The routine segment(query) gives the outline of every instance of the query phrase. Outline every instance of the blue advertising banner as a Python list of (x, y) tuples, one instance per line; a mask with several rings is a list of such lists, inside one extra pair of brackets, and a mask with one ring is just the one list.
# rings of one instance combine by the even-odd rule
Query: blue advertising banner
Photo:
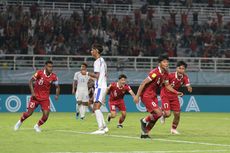
[[(182, 112), (230, 112), (230, 96), (218, 96), (196, 95), (186, 95), (188, 96), (179, 97)], [(15, 95), (0, 94), (0, 112), (21, 112), (26, 111), (26, 109), (30, 99), (30, 95), (25, 95), (21, 94)], [(51, 95), (50, 97), (51, 107), (51, 111), (56, 112), (74, 112), (75, 110), (75, 96), (73, 95), (62, 95), (60, 96), (58, 101), (55, 101), (54, 96), (55, 95)], [(136, 104), (134, 103), (132, 98), (129, 94), (125, 96), (125, 101), (128, 113), (129, 112), (144, 112), (147, 110), (146, 109), (142, 103)], [(107, 112), (109, 111), (108, 102), (106, 104), (106, 106), (102, 107), (102, 111)], [(35, 111), (40, 111), (40, 106), (37, 110)], [(160, 99), (158, 96), (159, 102), (160, 104)], [(108, 97), (107, 95), (107, 100), (108, 101)]]

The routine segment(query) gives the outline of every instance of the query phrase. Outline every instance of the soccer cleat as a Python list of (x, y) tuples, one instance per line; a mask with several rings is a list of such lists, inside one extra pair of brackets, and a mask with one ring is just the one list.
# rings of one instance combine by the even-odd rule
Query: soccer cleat
[(79, 117), (79, 112), (76, 112), (76, 119), (80, 118)]
[(148, 131), (146, 129), (147, 124), (143, 122), (143, 118), (141, 119), (140, 120), (142, 133), (148, 133)]
[(106, 134), (109, 130), (108, 127), (104, 127), (103, 130)]
[(34, 124), (34, 128), (36, 132), (41, 132), (41, 130), (40, 125), (39, 127), (37, 123), (35, 126)]
[(14, 129), (15, 131), (19, 130), (19, 129), (22, 124), (22, 122), (20, 120), (15, 124)]
[(107, 122), (110, 122), (111, 121), (110, 112), (107, 117)]
[(141, 137), (139, 138), (144, 139), (151, 139), (151, 137), (147, 134), (141, 134)]
[(123, 128), (123, 125), (119, 124), (118, 123), (117, 128)]
[(180, 133), (175, 129), (171, 129), (171, 134), (174, 134), (179, 135)]
[(98, 130), (93, 132), (90, 134), (99, 135), (105, 134), (105, 131), (102, 129), (100, 129)]
[(84, 120), (85, 117), (82, 117), (79, 119)]
[(166, 123), (165, 122), (165, 117), (162, 115), (160, 118), (161, 125), (162, 124)]

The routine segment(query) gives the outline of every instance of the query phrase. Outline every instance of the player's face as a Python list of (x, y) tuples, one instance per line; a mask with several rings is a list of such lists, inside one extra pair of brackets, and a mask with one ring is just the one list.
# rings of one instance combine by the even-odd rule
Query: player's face
[(119, 81), (119, 83), (122, 87), (123, 86), (126, 84), (126, 79), (125, 78), (121, 78)]
[(48, 73), (52, 73), (53, 67), (53, 65), (51, 64), (47, 64), (45, 67), (45, 68)]
[(91, 53), (92, 56), (95, 57), (97, 56), (98, 52), (98, 50), (94, 48), (92, 48)]
[(185, 73), (185, 68), (182, 64), (181, 66), (177, 67), (176, 71), (178, 72), (176, 73), (183, 74)]
[(81, 65), (81, 70), (85, 71), (86, 70), (86, 66), (85, 65)]
[(165, 59), (166, 60), (164, 60), (160, 62), (160, 67), (166, 71), (168, 71), (168, 69), (169, 61)]

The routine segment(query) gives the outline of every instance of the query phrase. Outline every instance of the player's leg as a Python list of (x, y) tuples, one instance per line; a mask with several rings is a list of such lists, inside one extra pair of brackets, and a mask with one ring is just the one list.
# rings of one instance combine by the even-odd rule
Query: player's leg
[(119, 106), (117, 106), (120, 111), (121, 111), (121, 115), (119, 119), (117, 127), (119, 128), (123, 128), (122, 122), (123, 123), (126, 117), (126, 108), (125, 104), (123, 100), (121, 100), (118, 105)]
[(180, 116), (180, 104), (178, 98), (176, 99), (175, 100), (171, 102), (171, 109), (173, 110), (174, 118), (172, 123), (171, 132), (173, 134), (180, 134), (177, 130), (178, 124), (179, 126)]
[(14, 129), (16, 131), (19, 129), (23, 122), (25, 120), (32, 115), (34, 111), (38, 105), (38, 103), (37, 102), (32, 100), (32, 96), (31, 99), (28, 105), (27, 112), (24, 112), (21, 117), (19, 121), (15, 124)]
[(79, 117), (79, 94), (77, 90), (75, 95), (76, 101), (76, 119), (80, 118)]
[(108, 129), (104, 120), (104, 118), (103, 114), (100, 109), (101, 105), (102, 107), (102, 102), (104, 102), (104, 97), (105, 99), (104, 95), (105, 97), (106, 88), (102, 89), (104, 88), (99, 88), (95, 89), (94, 103), (94, 107), (93, 107), (96, 118), (98, 125), (99, 130), (96, 131), (91, 134), (103, 134), (109, 131), (108, 130)]
[(80, 109), (81, 107), (80, 111), (81, 109), (81, 114), (80, 112), (82, 121), (85, 117), (86, 110), (88, 106), (89, 97), (88, 94), (88, 90), (86, 91), (84, 91), (82, 95), (83, 96), (82, 99), (82, 103)]
[(39, 123), (35, 124), (34, 128), (36, 132), (41, 132), (41, 130), (40, 126), (42, 125), (48, 120), (49, 114), (50, 111), (48, 110), (42, 110), (43, 114), (41, 118), (38, 122)]
[(82, 121), (85, 117), (86, 111), (88, 107), (88, 102), (83, 102), (82, 105), (82, 109), (81, 112), (82, 110), (81, 116)]
[(111, 119), (116, 117), (116, 102), (110, 101), (109, 102), (110, 113), (108, 113), (107, 120), (109, 123), (111, 120)]
[(170, 108), (170, 102), (167, 96), (161, 96), (161, 100), (162, 106), (161, 107), (163, 115), (160, 117), (160, 121), (163, 125), (165, 122), (165, 118), (166, 118), (170, 117), (171, 113)]

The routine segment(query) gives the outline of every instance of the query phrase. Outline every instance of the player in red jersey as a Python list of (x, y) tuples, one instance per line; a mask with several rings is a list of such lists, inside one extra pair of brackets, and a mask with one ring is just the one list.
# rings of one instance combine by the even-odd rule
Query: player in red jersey
[(122, 122), (123, 123), (126, 117), (126, 107), (123, 99), (126, 92), (129, 92), (132, 96), (134, 99), (135, 95), (131, 88), (127, 83), (126, 85), (127, 76), (123, 74), (121, 74), (118, 79), (119, 79), (118, 82), (115, 82), (111, 83), (107, 89), (107, 93), (110, 92), (109, 102), (109, 106), (110, 110), (111, 113), (109, 113), (107, 119), (109, 123), (111, 119), (116, 117), (116, 107), (120, 112), (121, 110), (121, 116), (118, 123), (117, 128), (123, 128)]
[(170, 86), (167, 80), (168, 74), (167, 69), (168, 71), (169, 59), (167, 56), (160, 56), (158, 59), (158, 63), (159, 63), (158, 67), (152, 70), (149, 74), (147, 78), (145, 78), (139, 87), (138, 91), (134, 99), (135, 103), (139, 101), (139, 97), (141, 97), (141, 100), (150, 114), (144, 118), (140, 120), (142, 133), (141, 134), (141, 138), (150, 138), (149, 134), (148, 134), (153, 127), (157, 121), (162, 115), (163, 114), (161, 109), (159, 108), (158, 104), (157, 93), (156, 93), (158, 88), (160, 88), (164, 83), (166, 87), (166, 88), (172, 92), (176, 95), (183, 95), (183, 93), (179, 92), (178, 92)]
[[(171, 92), (164, 86), (163, 86), (160, 93), (162, 104), (162, 110), (164, 111), (164, 115), (161, 118), (161, 123), (164, 123), (165, 119), (166, 118), (170, 117), (171, 113), (170, 110), (174, 112), (174, 118), (172, 124), (171, 133), (174, 134), (179, 134), (179, 133), (176, 129), (179, 123), (180, 117), (180, 105), (179, 101), (178, 96)], [(188, 76), (185, 73), (186, 67), (187, 69), (187, 64), (183, 61), (179, 61), (177, 64), (176, 72), (172, 73), (171, 72), (168, 76), (169, 83), (175, 90), (179, 90), (180, 87), (184, 85), (187, 87), (188, 92), (192, 92), (192, 88), (190, 84)]]
[(43, 113), (43, 115), (42, 117), (34, 127), (35, 131), (37, 132), (41, 132), (41, 130), (40, 126), (46, 122), (48, 118), (50, 110), (50, 103), (49, 99), (50, 91), (51, 84), (54, 84), (56, 87), (56, 93), (55, 100), (59, 100), (58, 99), (60, 92), (60, 88), (58, 84), (58, 79), (56, 75), (57, 74), (52, 73), (53, 67), (53, 62), (51, 61), (46, 61), (45, 66), (46, 67), (42, 70), (38, 70), (29, 81), (29, 86), (31, 91), (32, 97), (31, 95), (30, 101), (28, 105), (27, 112), (24, 112), (19, 121), (15, 124), (14, 129), (16, 131), (19, 129), (25, 119), (26, 119), (30, 116), (31, 116), (35, 109), (40, 105)]

